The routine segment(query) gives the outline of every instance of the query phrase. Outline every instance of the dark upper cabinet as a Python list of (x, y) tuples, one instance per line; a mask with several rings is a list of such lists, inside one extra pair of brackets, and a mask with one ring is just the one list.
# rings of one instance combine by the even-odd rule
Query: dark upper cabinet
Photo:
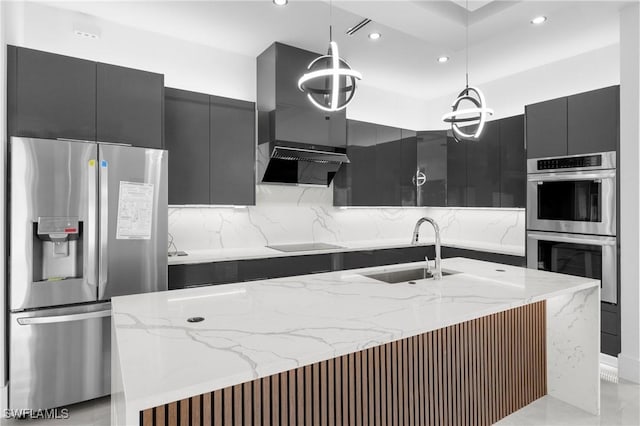
[(169, 204), (192, 204), (255, 205), (255, 103), (168, 88), (165, 94), (165, 141), (169, 154)]
[(527, 158), (535, 158), (559, 156), (567, 155), (567, 99), (566, 97), (525, 106), (526, 120), (526, 138)]
[(165, 91), (165, 146), (169, 151), (169, 181), (168, 196), (169, 204), (209, 204), (210, 198), (209, 182), (210, 178), (210, 156), (209, 123), (210, 117), (209, 96), (204, 94), (168, 88)]
[(471, 207), (500, 207), (500, 149), (499, 130), (500, 120), (487, 122), (479, 140), (466, 142), (467, 149), (466, 153), (467, 161), (466, 206)]
[(346, 143), (346, 111), (329, 112), (323, 111), (312, 105), (303, 92), (298, 89), (297, 83), (299, 79), (307, 70), (307, 65), (321, 55), (313, 52), (280, 43), (274, 43), (257, 57), (257, 75), (258, 143), (273, 142), (293, 142), (314, 145), (344, 147)]
[(452, 207), (465, 207), (467, 204), (467, 147), (471, 142), (464, 141), (456, 142), (452, 136), (447, 137), (447, 164), (446, 168), (447, 178), (447, 206)]
[(524, 140), (524, 115), (520, 115), (500, 120), (499, 132), (500, 146), (500, 207), (513, 207), (522, 208), (526, 207), (526, 164)]
[(349, 206), (416, 206), (416, 188), (412, 180), (415, 175), (417, 142), (416, 132), (399, 128), (354, 120), (347, 120), (347, 154), (351, 163), (342, 165), (334, 180), (334, 205)]
[(19, 136), (43, 138), (64, 138), (96, 141), (96, 63), (75, 58), (23, 48), (8, 46), (8, 78), (7, 82), (8, 94), (8, 128), (10, 136)]
[(526, 106), (525, 110), (526, 118), (526, 142), (527, 158), (534, 158), (555, 156), (574, 155), (608, 151), (616, 151), (619, 139), (619, 85), (582, 93)]
[(163, 148), (163, 132), (164, 79), (162, 75), (29, 49), (9, 46), (8, 53), (8, 101), (9, 113), (8, 122), (10, 135), (44, 138), (60, 138), (123, 143), (144, 147)]
[(377, 179), (377, 149), (376, 145), (377, 135), (377, 125), (370, 123), (352, 120), (348, 120), (348, 125), (347, 129), (348, 137), (347, 154), (350, 160), (350, 164), (344, 164), (339, 171), (333, 185), (338, 197), (343, 199), (344, 205), (355, 206), (374, 206), (379, 205), (379, 194), (376, 187)]
[(568, 117), (568, 155), (583, 154), (598, 152), (616, 151), (619, 138), (619, 86), (614, 86), (575, 95), (568, 97), (567, 105)]
[(163, 121), (164, 79), (163, 75), (106, 64), (97, 63), (97, 141), (106, 142), (127, 143), (135, 146), (151, 148), (163, 148)]
[(400, 201), (399, 205), (404, 206), (416, 206), (417, 200), (416, 172), (417, 170), (417, 132), (405, 129), (401, 129), (401, 164), (400, 173), (398, 177), (400, 188)]
[(210, 204), (255, 205), (255, 103), (212, 96), (210, 96)]
[(421, 175), (415, 177), (418, 178), (416, 206), (446, 206), (447, 184), (447, 131), (425, 131), (417, 133), (417, 171), (423, 174), (425, 179), (423, 185)]
[(388, 126), (376, 125), (376, 161), (375, 171), (376, 171), (374, 184), (377, 197), (377, 206), (397, 206), (401, 204), (401, 194), (402, 196), (401, 181), (404, 173), (410, 178), (412, 170), (403, 170), (402, 154), (401, 143), (402, 145), (401, 129)]

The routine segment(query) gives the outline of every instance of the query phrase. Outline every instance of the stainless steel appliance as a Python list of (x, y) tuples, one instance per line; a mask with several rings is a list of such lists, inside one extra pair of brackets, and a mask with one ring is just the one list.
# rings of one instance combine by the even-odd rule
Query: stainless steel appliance
[(527, 161), (527, 264), (529, 268), (551, 271), (601, 280), (601, 301), (617, 304), (617, 254), (616, 219), (616, 152), (603, 152), (586, 155), (533, 159)]
[(527, 266), (531, 268), (601, 280), (601, 301), (617, 304), (617, 245), (615, 236), (605, 236), (547, 232), (527, 231)]
[(527, 185), (527, 228), (544, 231), (605, 235), (616, 235), (616, 152), (604, 152), (589, 155), (534, 159), (528, 160), (527, 165), (528, 172)]
[(163, 290), (167, 289), (167, 151), (89, 142), (10, 138), (10, 241), (8, 302), (9, 310), (8, 349), (9, 409), (43, 409), (61, 406), (106, 395), (110, 389), (110, 298), (114, 296)]

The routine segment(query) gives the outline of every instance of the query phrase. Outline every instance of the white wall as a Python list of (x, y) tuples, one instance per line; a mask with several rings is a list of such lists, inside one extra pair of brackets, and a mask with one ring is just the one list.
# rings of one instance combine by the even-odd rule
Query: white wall
[[(525, 105), (533, 103), (613, 85), (620, 84), (620, 50), (619, 45), (615, 44), (510, 76), (498, 80), (486, 82), (480, 82), (476, 84), (483, 91), (488, 106), (494, 109), (495, 114), (490, 119), (496, 119), (523, 114)], [(451, 104), (458, 93), (453, 91), (450, 95), (429, 100), (422, 128), (429, 129), (441, 129), (446, 128), (441, 121), (442, 114), (451, 110)], [(473, 69), (470, 69), (470, 85), (476, 85), (473, 78)], [(464, 88), (462, 80), (459, 88)]]
[[(191, 43), (154, 33), (139, 30), (74, 12), (38, 4), (22, 3), (8, 3), (11, 15), (8, 31), (8, 43), (41, 50), (165, 74), (165, 86), (173, 87), (247, 100), (254, 102), (256, 91), (255, 58)], [(99, 34), (98, 40), (79, 37), (73, 33), (75, 28)]]
[(619, 376), (640, 383), (640, 266), (638, 262), (640, 255), (640, 228), (639, 224), (640, 212), (640, 150), (638, 144), (640, 140), (640, 10), (638, 3), (624, 8), (621, 13), (621, 65), (620, 74), (621, 80), (620, 155), (621, 213), (620, 235), (621, 245), (620, 251), (621, 257), (621, 292), (620, 296), (622, 345), (619, 359)]

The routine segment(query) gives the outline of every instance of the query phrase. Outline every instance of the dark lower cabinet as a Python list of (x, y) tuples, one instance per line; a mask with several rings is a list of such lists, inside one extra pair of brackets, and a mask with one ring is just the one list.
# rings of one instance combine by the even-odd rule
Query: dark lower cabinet
[(526, 122), (526, 136), (527, 158), (537, 158), (559, 156), (567, 155), (567, 99), (566, 97), (528, 105), (525, 108)]
[(466, 207), (500, 207), (500, 148), (499, 129), (501, 120), (487, 122), (479, 140), (466, 142), (466, 162), (467, 170), (466, 193)]
[[(447, 131), (424, 131), (417, 134), (417, 176), (417, 193), (416, 206), (432, 206), (443, 207), (447, 205)], [(424, 176), (424, 184), (422, 180)]]
[(322, 254), (318, 255), (292, 256), (239, 261), (239, 273), (241, 281), (250, 281), (273, 278), (328, 272), (332, 270), (332, 254)]
[(177, 265), (169, 265), (168, 272), (169, 289), (172, 290), (205, 285), (210, 285), (230, 283), (241, 281), (239, 277), (237, 261), (229, 261), (227, 262), (221, 262)]
[(96, 66), (95, 62), (20, 47), (8, 46), (8, 73), (7, 80), (8, 130), (10, 136), (18, 136), (53, 139), (62, 138), (96, 141)]
[(446, 168), (447, 174), (447, 207), (463, 207), (467, 206), (467, 147), (471, 142), (464, 141), (456, 142), (452, 136), (447, 138), (447, 164)]
[[(335, 271), (355, 269), (423, 261), (428, 257), (432, 262), (435, 256), (435, 246), (410, 246), (398, 248), (354, 251), (312, 255), (275, 257), (271, 258), (178, 265), (169, 265), (169, 290), (205, 285), (212, 285), (236, 282), (243, 282)], [(442, 258), (463, 257), (517, 266), (526, 266), (525, 257), (484, 252), (465, 249), (442, 247)]]
[(616, 151), (619, 138), (619, 121), (620, 115), (619, 86), (614, 86), (569, 96), (567, 102), (567, 115), (568, 119), (567, 126), (568, 132), (567, 137), (568, 155), (585, 154), (597, 152)]
[(97, 63), (97, 141), (104, 142), (126, 143), (141, 147), (161, 149), (164, 145), (163, 141), (164, 97), (164, 75), (105, 64)]
[(500, 120), (499, 132), (500, 146), (500, 206), (522, 208), (526, 207), (526, 156), (524, 142), (524, 115), (518, 115)]
[(226, 205), (255, 205), (255, 103), (212, 96), (210, 96), (210, 203)]
[(620, 323), (620, 316), (619, 305), (616, 305), (603, 302), (601, 304), (601, 353), (616, 357), (617, 357), (621, 350)]
[(169, 153), (169, 178), (168, 199), (170, 205), (201, 204), (209, 204), (210, 196), (209, 186), (210, 176), (210, 148), (209, 131), (210, 125), (209, 96), (204, 94), (169, 88), (165, 88), (165, 146)]

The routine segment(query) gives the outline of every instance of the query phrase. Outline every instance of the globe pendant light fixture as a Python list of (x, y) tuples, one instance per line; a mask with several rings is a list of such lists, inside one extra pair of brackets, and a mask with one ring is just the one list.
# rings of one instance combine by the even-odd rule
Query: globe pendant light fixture
[[(355, 94), (357, 80), (362, 80), (362, 75), (350, 67), (339, 55), (338, 45), (332, 38), (332, 26), (330, 22), (330, 41), (327, 55), (321, 56), (312, 61), (307, 67), (307, 71), (298, 81), (298, 88), (305, 93), (312, 104), (323, 111), (332, 112), (343, 110), (352, 101)], [(330, 15), (332, 15), (332, 4), (330, 0)]]
[[(484, 129), (487, 117), (493, 114), (493, 110), (487, 107), (483, 93), (476, 87), (469, 87), (468, 70), (468, 54), (469, 48), (468, 33), (469, 29), (468, 14), (468, 0), (466, 2), (467, 7), (466, 38), (466, 86), (458, 95), (452, 105), (452, 111), (443, 115), (442, 120), (451, 125), (451, 127), (454, 139), (458, 142), (465, 140), (477, 141), (480, 137)], [(470, 126), (470, 130), (465, 129), (464, 131), (459, 127), (462, 125)], [(469, 107), (464, 107), (462, 103), (469, 103)]]

